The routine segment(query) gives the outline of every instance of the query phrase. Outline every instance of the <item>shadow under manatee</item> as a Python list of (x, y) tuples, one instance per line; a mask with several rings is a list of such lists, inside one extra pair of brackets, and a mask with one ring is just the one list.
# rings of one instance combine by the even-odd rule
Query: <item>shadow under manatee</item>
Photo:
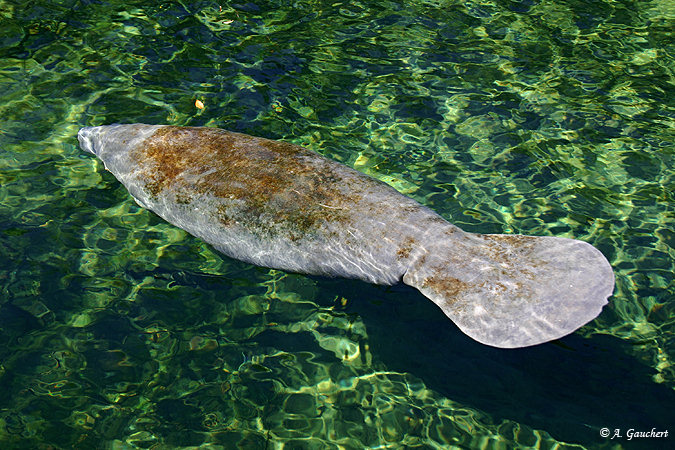
[(497, 349), (480, 344), (462, 333), (434, 304), (414, 289), (403, 285), (388, 287), (375, 286), (356, 281), (323, 280), (324, 285), (332, 292), (354, 300), (349, 306), (350, 312), (358, 313), (365, 323), (373, 356), (390, 370), (410, 373), (423, 380), (427, 387), (450, 399), (488, 413), (496, 421), (509, 419), (549, 433), (558, 440), (592, 446), (607, 445), (611, 442), (599, 436), (600, 428), (620, 429), (623, 438), (610, 443), (629, 448), (653, 448), (665, 443), (661, 438), (626, 440), (626, 431), (631, 428), (637, 431), (663, 431), (672, 428), (672, 407), (675, 403), (675, 393), (670, 389), (653, 381), (654, 369), (630, 356), (629, 343), (610, 336), (599, 336), (588, 339), (573, 334), (558, 341), (522, 349)]

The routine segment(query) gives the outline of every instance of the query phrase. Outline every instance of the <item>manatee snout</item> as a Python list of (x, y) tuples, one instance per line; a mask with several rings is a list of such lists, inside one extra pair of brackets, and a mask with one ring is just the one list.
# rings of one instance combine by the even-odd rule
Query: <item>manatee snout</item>
[(79, 144), (82, 149), (91, 153), (97, 155), (96, 149), (94, 143), (95, 137), (98, 133), (94, 132), (97, 127), (84, 127), (79, 130), (78, 134), (78, 138)]

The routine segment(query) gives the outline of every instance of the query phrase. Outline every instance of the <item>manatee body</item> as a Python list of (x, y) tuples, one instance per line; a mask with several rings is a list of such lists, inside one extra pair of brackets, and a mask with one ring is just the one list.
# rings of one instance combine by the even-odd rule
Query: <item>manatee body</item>
[(567, 335), (597, 316), (613, 291), (615, 275), (605, 257), (591, 245), (574, 239), (512, 235), (484, 235), (465, 232), (426, 207), (373, 178), (296, 145), (211, 128), (181, 127), (134, 124), (82, 128), (77, 135), (82, 148), (96, 155), (140, 204), (173, 224), (206, 241), (222, 253), (253, 264), (301, 273), (352, 278), (388, 285), (401, 281), (420, 290), (468, 335), (487, 345), (508, 348), (534, 345)]

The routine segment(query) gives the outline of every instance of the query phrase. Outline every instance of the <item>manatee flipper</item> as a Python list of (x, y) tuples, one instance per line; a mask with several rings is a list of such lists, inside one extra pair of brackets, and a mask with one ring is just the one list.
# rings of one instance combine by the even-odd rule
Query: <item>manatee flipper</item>
[(405, 283), (415, 287), (439, 306), (448, 317), (465, 333), (481, 343), (502, 348), (514, 348), (534, 345), (565, 336), (598, 316), (614, 288), (614, 275), (611, 267), (601, 252), (591, 245), (575, 239), (513, 235), (486, 235), (466, 233), (462, 241), (453, 240), (451, 247), (444, 245), (444, 241), (437, 241), (418, 255), (417, 260), (403, 277)]

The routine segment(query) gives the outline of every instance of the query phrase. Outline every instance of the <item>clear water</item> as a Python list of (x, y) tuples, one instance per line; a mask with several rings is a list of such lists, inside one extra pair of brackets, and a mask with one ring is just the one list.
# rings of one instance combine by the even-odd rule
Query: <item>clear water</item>
[[(669, 0), (308, 1), (44, 1), (0, 0), (0, 442), (3, 448), (403, 448), (667, 448), (673, 439), (626, 439), (626, 430), (674, 430), (675, 178), (673, 3)], [(78, 149), (75, 134), (81, 126), (117, 122), (214, 126), (303, 145), (385, 181), (468, 231), (565, 236), (587, 240), (602, 250), (616, 269), (617, 291), (599, 318), (560, 342), (514, 351), (490, 349), (465, 337), (431, 302), (409, 287), (377, 287), (354, 281), (319, 279), (255, 267), (220, 256), (203, 243), (137, 207), (125, 190), (96, 160)], [(622, 430), (623, 438), (601, 438), (602, 427)]]

